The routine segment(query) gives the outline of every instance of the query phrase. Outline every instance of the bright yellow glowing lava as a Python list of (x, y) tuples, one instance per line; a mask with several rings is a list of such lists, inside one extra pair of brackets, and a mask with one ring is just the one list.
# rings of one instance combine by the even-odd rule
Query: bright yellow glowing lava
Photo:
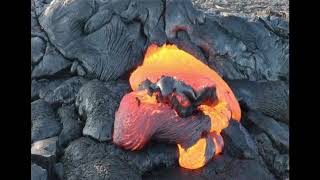
[(204, 114), (208, 115), (211, 119), (211, 130), (209, 131), (213, 132), (220, 133), (222, 129), (226, 128), (227, 127), (229, 123), (229, 119), (231, 118), (231, 113), (229, 109), (228, 111), (227, 104), (224, 102), (220, 102), (215, 105), (216, 106), (200, 105), (199, 108)]
[(207, 160), (206, 160), (205, 156), (206, 144), (206, 140), (205, 138), (201, 138), (191, 147), (186, 150), (183, 148), (178, 143), (179, 155), (179, 165), (182, 167), (189, 169), (196, 169), (201, 167), (205, 165)]

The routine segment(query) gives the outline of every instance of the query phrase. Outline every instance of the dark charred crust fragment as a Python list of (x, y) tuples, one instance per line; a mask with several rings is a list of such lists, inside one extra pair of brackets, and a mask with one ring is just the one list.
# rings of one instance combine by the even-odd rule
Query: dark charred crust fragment
[[(169, 104), (177, 113), (181, 117), (187, 117), (193, 114), (198, 113), (197, 107), (202, 104), (210, 104), (214, 103), (217, 99), (216, 92), (216, 87), (206, 87), (198, 91), (196, 91), (190, 86), (181, 81), (169, 76), (162, 76), (156, 83), (152, 83), (150, 80), (146, 80), (139, 85), (139, 90), (147, 90), (149, 96), (156, 95), (157, 102), (165, 103)], [(183, 102), (179, 101), (179, 97)]]
[(212, 158), (212, 154), (216, 154), (215, 153), (216, 150), (215, 145), (213, 141), (212, 138), (206, 138), (206, 148), (205, 155), (206, 159), (210, 159)]

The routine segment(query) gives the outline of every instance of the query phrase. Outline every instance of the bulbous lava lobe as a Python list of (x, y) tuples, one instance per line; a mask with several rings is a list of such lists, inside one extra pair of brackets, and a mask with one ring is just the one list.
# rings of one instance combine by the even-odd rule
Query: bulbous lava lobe
[(129, 81), (132, 89), (135, 90), (138, 88), (140, 83), (147, 79), (154, 83), (162, 76), (169, 76), (174, 77), (193, 87), (197, 91), (204, 88), (207, 84), (209, 80), (216, 87), (217, 95), (219, 100), (227, 103), (232, 115), (232, 118), (239, 121), (241, 118), (241, 111), (238, 102), (235, 97), (230, 88), (218, 74), (203, 63), (188, 53), (184, 51), (179, 49), (174, 45), (163, 45), (161, 48), (153, 44), (148, 48), (142, 65), (135, 70), (131, 75)]
[(149, 96), (146, 91), (134, 91), (124, 96), (120, 104), (119, 109), (116, 113), (116, 119), (114, 126), (113, 142), (121, 146), (126, 149), (135, 150), (139, 150), (152, 138), (161, 141), (178, 144), (187, 149), (198, 141), (204, 132), (210, 132), (211, 122), (209, 116), (202, 114), (193, 115), (182, 119), (169, 105), (162, 103), (158, 103), (154, 96)]
[[(219, 75), (193, 56), (179, 49), (173, 45), (165, 45), (159, 48), (155, 45), (151, 45), (148, 49), (145, 56), (144, 63), (133, 72), (130, 77), (130, 84), (133, 91), (124, 97), (121, 102), (118, 111), (116, 112), (113, 139), (114, 143), (131, 150), (141, 149), (146, 142), (152, 137), (154, 138), (177, 143), (179, 151), (179, 162), (180, 166), (190, 169), (196, 169), (203, 166), (216, 154), (221, 153), (223, 146), (223, 140), (220, 134), (221, 130), (227, 127), (231, 117), (235, 120), (239, 121), (241, 117), (241, 113), (239, 105), (234, 95), (229, 87), (222, 79)], [(162, 103), (157, 103), (155, 96), (149, 96), (146, 91), (142, 91), (138, 89), (139, 85), (147, 79), (155, 83), (163, 76), (169, 76), (181, 81), (190, 86), (196, 91), (200, 91), (207, 87), (215, 87), (218, 102), (213, 104), (201, 104), (198, 108), (202, 113), (210, 117), (209, 123), (206, 123), (206, 118), (191, 116), (184, 119), (178, 116), (176, 112), (167, 105)], [(202, 134), (209, 131), (209, 133)]]

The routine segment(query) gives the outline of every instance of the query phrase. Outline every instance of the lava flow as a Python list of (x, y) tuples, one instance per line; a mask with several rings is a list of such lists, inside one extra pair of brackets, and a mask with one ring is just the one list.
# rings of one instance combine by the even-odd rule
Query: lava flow
[(237, 100), (229, 87), (218, 74), (202, 62), (186, 52), (177, 48), (175, 45), (163, 45), (161, 48), (155, 45), (151, 45), (146, 52), (143, 63), (131, 75), (129, 81), (133, 91), (124, 96), (116, 113), (115, 118), (113, 140), (114, 143), (126, 149), (133, 150), (140, 150), (151, 139), (177, 144), (179, 152), (179, 165), (188, 169), (196, 169), (202, 167), (215, 155), (221, 153), (224, 145), (220, 132), (227, 127), (231, 118), (240, 121), (241, 115), (241, 111)]

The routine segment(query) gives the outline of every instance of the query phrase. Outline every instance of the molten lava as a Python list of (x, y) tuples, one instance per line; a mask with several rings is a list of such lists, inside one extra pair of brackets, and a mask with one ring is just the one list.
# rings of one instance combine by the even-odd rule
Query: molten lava
[[(204, 84), (202, 80), (209, 79), (213, 85), (214, 84), (217, 89), (217, 94), (219, 99), (224, 102), (228, 103), (228, 108), (232, 113), (232, 118), (236, 120), (240, 120), (241, 116), (241, 112), (239, 104), (234, 95), (229, 87), (218, 74), (193, 56), (184, 51), (179, 49), (174, 45), (165, 45), (161, 47), (157, 47), (156, 45), (151, 45), (146, 52), (144, 60), (142, 65), (135, 70), (130, 77), (130, 84), (132, 89), (135, 90), (137, 89), (140, 83), (147, 79), (155, 83), (160, 77), (164, 75), (174, 77), (178, 79), (183, 81), (191, 86), (195, 89), (198, 90), (208, 85), (209, 84)], [(199, 82), (199, 78), (201, 79)]]
[[(240, 121), (241, 115), (241, 111), (237, 100), (229, 87), (218, 74), (202, 62), (186, 52), (177, 48), (175, 45), (163, 45), (161, 48), (155, 45), (151, 45), (146, 52), (143, 64), (136, 69), (130, 76), (130, 85), (134, 91), (124, 96), (116, 113), (113, 138), (114, 143), (131, 150), (136, 150), (140, 149), (152, 138), (177, 144), (179, 151), (179, 165), (185, 168), (192, 169), (196, 169), (205, 165), (215, 154), (219, 154), (222, 150), (224, 145), (220, 132), (227, 127), (231, 118)], [(151, 94), (144, 90), (138, 89), (146, 80), (156, 84), (165, 77), (171, 77), (178, 82), (182, 82), (192, 87), (191, 91), (201, 96), (200, 92), (204, 92), (203, 89), (210, 87), (215, 87), (215, 92), (217, 100), (213, 102), (209, 101), (204, 101), (196, 107), (200, 113), (191, 115), (187, 117), (180, 117), (176, 109), (172, 108), (172, 104), (159, 101), (158, 94), (155, 93)], [(186, 98), (180, 95), (176, 92), (172, 92), (169, 98), (175, 97), (182, 107), (193, 104)], [(166, 84), (159, 84), (160, 88)]]

